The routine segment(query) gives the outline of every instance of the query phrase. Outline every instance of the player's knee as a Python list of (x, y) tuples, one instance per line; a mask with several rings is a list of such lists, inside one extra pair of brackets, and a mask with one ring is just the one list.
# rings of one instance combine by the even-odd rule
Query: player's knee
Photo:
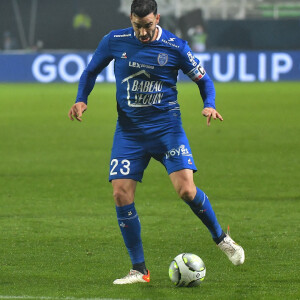
[(115, 201), (116, 205), (121, 206), (127, 205), (133, 202), (133, 195), (125, 189), (123, 188), (118, 188), (113, 190), (113, 197)]
[(122, 202), (123, 199), (125, 199), (127, 194), (125, 190), (120, 188), (116, 189), (114, 189), (113, 192), (113, 198), (114, 198), (116, 202)]
[(195, 194), (196, 194), (194, 186), (183, 186), (179, 188), (177, 192), (181, 199), (185, 201), (191, 201), (195, 198)]

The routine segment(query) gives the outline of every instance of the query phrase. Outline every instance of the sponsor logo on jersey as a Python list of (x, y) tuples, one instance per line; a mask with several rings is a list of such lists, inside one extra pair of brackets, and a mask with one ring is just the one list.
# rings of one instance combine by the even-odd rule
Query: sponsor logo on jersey
[(177, 38), (169, 38), (168, 42), (175, 42), (173, 41)]
[(191, 155), (188, 150), (185, 146), (186, 145), (181, 145), (177, 148), (174, 148), (170, 150), (168, 150), (165, 154), (166, 159), (169, 159), (170, 157), (179, 156), (188, 156), (192, 157), (192, 153)]
[(160, 66), (162, 66), (166, 64), (168, 60), (168, 55), (164, 53), (159, 53), (158, 57), (157, 59)]
[(120, 35), (114, 35), (114, 37), (129, 37), (132, 35), (130, 34), (124, 34)]
[(194, 56), (191, 52), (190, 50), (187, 54), (188, 57), (190, 62), (191, 62), (194, 67), (197, 65), (197, 61), (196, 63), (195, 58)]
[(204, 68), (199, 64), (198, 66), (197, 64), (197, 67), (192, 69), (191, 71), (187, 73), (187, 76), (191, 78), (192, 80), (196, 82), (200, 80), (206, 73)]
[(150, 106), (154, 104), (159, 104), (161, 101), (163, 97), (164, 92), (161, 92), (163, 87), (163, 82), (159, 81), (147, 81), (134, 80), (132, 84), (131, 92), (135, 92), (134, 99), (136, 100), (130, 105), (133, 106)]
[(163, 81), (158, 81), (148, 80), (152, 76), (148, 72), (144, 70), (140, 70), (140, 71), (131, 75), (124, 79), (123, 79), (122, 83), (127, 82), (127, 94), (128, 106), (133, 107), (143, 107), (150, 106), (161, 103), (164, 93), (162, 92), (163, 86)]
[(163, 96), (164, 93), (152, 93), (148, 94), (140, 93), (136, 93), (134, 96), (134, 101), (130, 101), (128, 104), (129, 106), (134, 107), (145, 107), (155, 105), (161, 103)]
[(179, 46), (175, 44), (170, 41), (168, 41), (164, 39), (162, 39), (162, 43), (163, 42), (173, 47), (178, 48), (179, 48)]
[(129, 66), (135, 68), (139, 68), (139, 69), (141, 68), (152, 69), (156, 68), (154, 66), (150, 65), (143, 64), (136, 62), (129, 61)]
[(133, 83), (132, 88), (131, 90), (135, 92), (158, 92), (162, 91), (163, 83), (162, 81), (146, 81), (134, 80)]
[(126, 52), (122, 53), (121, 59), (122, 58), (123, 59), (127, 59), (127, 53)]

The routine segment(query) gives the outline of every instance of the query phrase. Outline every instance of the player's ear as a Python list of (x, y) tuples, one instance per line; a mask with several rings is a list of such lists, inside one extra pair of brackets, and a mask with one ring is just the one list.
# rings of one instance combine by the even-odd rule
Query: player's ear
[(156, 22), (158, 25), (160, 18), (160, 14), (157, 14), (156, 17)]

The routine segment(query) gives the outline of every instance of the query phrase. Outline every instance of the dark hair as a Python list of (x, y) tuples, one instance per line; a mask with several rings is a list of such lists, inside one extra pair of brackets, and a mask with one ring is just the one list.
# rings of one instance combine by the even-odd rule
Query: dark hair
[(131, 6), (131, 14), (134, 14), (141, 18), (142, 18), (152, 13), (155, 15), (157, 14), (157, 4), (155, 0), (133, 0)]

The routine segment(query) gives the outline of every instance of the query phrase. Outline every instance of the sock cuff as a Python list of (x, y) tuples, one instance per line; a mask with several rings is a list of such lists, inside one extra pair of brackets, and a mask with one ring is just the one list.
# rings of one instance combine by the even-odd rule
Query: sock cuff
[(198, 208), (199, 206), (199, 208), (203, 206), (206, 200), (206, 195), (202, 190), (197, 187), (196, 188), (197, 192), (194, 199), (192, 200), (193, 201), (185, 202), (192, 207)]
[(136, 216), (137, 214), (136, 209), (135, 211), (135, 206), (134, 202), (128, 205), (122, 206), (123, 207), (116, 206), (117, 217), (118, 219), (127, 218), (132, 218)]
[(223, 241), (223, 240), (226, 236), (226, 235), (222, 229), (222, 232), (220, 236), (216, 238), (213, 238), (213, 239), (217, 245), (221, 242)]

